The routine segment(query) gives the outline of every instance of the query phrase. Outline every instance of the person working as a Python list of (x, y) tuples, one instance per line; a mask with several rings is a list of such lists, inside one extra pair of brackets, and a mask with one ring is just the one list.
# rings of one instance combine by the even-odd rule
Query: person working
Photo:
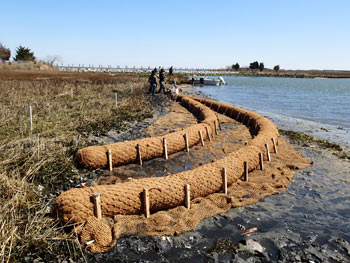
[(161, 93), (163, 90), (164, 95), (166, 93), (165, 86), (165, 76), (164, 74), (165, 72), (163, 68), (161, 68), (159, 72), (159, 77), (160, 87), (158, 93)]
[(156, 88), (157, 86), (157, 82), (156, 71), (152, 71), (152, 72), (149, 78), (150, 87), (149, 88), (149, 94), (153, 93), (151, 94), (154, 95), (155, 93)]

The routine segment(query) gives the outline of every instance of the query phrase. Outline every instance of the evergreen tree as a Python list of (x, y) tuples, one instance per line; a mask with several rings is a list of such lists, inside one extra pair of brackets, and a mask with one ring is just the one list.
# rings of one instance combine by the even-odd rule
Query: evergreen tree
[(35, 59), (34, 52), (31, 52), (31, 50), (20, 45), (16, 50), (16, 54), (14, 58), (12, 58), (16, 61), (35, 61)]
[(237, 63), (233, 65), (232, 66), (232, 70), (233, 68), (236, 72), (240, 67), (241, 66)]
[(264, 63), (262, 62), (260, 62), (259, 67), (260, 71), (262, 72), (264, 69)]
[(257, 61), (250, 63), (250, 64), (249, 68), (253, 70), (256, 69), (260, 68), (259, 67), (259, 63)]

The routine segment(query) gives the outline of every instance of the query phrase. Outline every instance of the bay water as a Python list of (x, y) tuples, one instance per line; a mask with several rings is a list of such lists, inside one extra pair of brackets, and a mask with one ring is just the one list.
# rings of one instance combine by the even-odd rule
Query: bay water
[(241, 107), (258, 113), (267, 117), (275, 123), (279, 128), (297, 131), (302, 131), (320, 139), (324, 139), (344, 145), (350, 146), (350, 79), (309, 79), (287, 78), (249, 77), (224, 77), (228, 85), (220, 86), (209, 86), (197, 87), (197, 90), (219, 101)]

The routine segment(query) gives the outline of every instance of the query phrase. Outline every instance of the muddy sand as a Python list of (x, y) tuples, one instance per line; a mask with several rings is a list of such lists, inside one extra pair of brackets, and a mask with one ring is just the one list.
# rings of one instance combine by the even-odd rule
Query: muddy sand
[[(251, 183), (239, 182), (229, 188), (229, 193), (236, 197), (237, 203), (233, 206), (244, 205), (205, 219), (200, 222), (195, 221), (188, 225), (172, 220), (175, 231), (167, 226), (158, 228), (157, 236), (143, 236), (154, 233), (146, 226), (143, 218), (135, 216), (133, 220), (138, 227), (123, 233), (131, 236), (117, 239), (115, 246), (106, 253), (88, 254), (89, 261), (124, 262), (326, 262), (345, 262), (350, 260), (350, 227), (348, 223), (350, 212), (349, 206), (350, 196), (348, 187), (350, 167), (349, 162), (335, 156), (331, 151), (309, 146), (292, 145), (298, 152), (313, 162), (313, 166), (296, 172), (293, 179), (293, 172), (286, 171), (285, 182), (281, 181), (281, 191), (292, 181), (285, 192), (270, 196), (255, 203), (259, 198), (258, 188), (253, 186), (254, 182), (261, 185), (269, 178), (262, 180), (262, 171), (256, 171), (250, 174)], [(136, 163), (113, 169), (113, 175), (101, 170), (97, 171), (99, 177), (95, 184), (111, 184), (142, 177), (161, 176), (194, 168), (221, 158), (226, 154), (236, 150), (251, 138), (247, 128), (229, 118), (219, 116), (223, 121), (223, 129), (213, 141), (205, 145), (191, 148), (190, 153), (182, 152), (173, 155), (168, 162), (159, 158), (148, 162), (142, 169)], [(112, 132), (105, 136), (92, 139), (100, 143), (106, 143), (142, 137), (157, 136), (169, 133), (196, 123), (196, 119), (186, 109), (167, 101), (167, 107), (160, 107), (153, 118), (141, 123), (130, 124), (130, 132), (116, 134)], [(279, 155), (283, 155), (296, 163), (297, 155), (293, 156), (289, 144), (281, 140)], [(272, 180), (275, 168), (278, 174), (278, 157), (273, 155), (275, 159), (266, 167)], [(202, 95), (192, 89), (183, 89), (191, 95)], [(258, 230), (246, 235), (241, 235), (245, 230), (258, 228)], [(188, 213), (184, 207), (179, 207), (177, 213)], [(125, 218), (120, 218), (119, 222), (125, 226)], [(145, 222), (151, 225), (159, 221)], [(187, 230), (197, 224), (194, 230)], [(161, 101), (160, 95), (156, 100)], [(228, 204), (225, 200), (223, 206)]]

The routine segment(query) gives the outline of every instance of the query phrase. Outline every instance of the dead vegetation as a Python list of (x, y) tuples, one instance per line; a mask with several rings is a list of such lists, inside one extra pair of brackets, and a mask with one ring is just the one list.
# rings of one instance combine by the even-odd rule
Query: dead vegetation
[[(0, 200), (1, 204), (0, 211), (0, 262), (32, 261), (39, 259), (46, 262), (61, 261), (68, 258), (77, 259), (83, 256), (79, 241), (74, 235), (65, 232), (50, 215), (51, 203), (59, 193), (83, 182), (90, 176), (90, 172), (82, 170), (78, 171), (74, 165), (74, 155), (77, 149), (88, 145), (87, 137), (92, 134), (99, 134), (111, 129), (123, 129), (124, 121), (141, 119), (152, 116), (152, 108), (144, 94), (147, 89), (146, 78), (133, 75), (111, 76), (107, 74), (59, 73), (52, 72), (42, 73), (7, 71), (1, 71), (0, 76)], [(33, 110), (33, 131), (30, 130), (29, 105)], [(115, 108), (115, 99), (113, 91), (118, 91), (118, 108)]]

